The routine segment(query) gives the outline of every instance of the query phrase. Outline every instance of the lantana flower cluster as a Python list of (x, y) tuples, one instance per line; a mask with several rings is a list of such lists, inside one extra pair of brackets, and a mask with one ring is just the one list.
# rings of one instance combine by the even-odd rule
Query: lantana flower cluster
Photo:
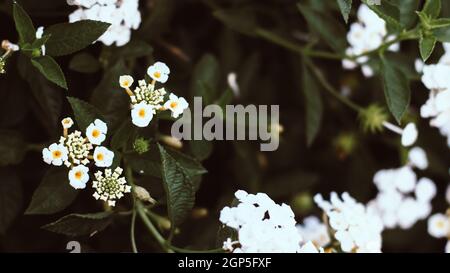
[(234, 253), (312, 253), (317, 253), (320, 251), (310, 242), (303, 244), (303, 240), (296, 227), (296, 223), (292, 209), (287, 204), (278, 205), (264, 193), (252, 194), (239, 190), (234, 195), (240, 203), (235, 207), (227, 207), (223, 208), (220, 214), (220, 220), (224, 225), (237, 231), (238, 237), (235, 242), (229, 237), (224, 243), (224, 249)]
[[(371, 77), (374, 73), (372, 67), (368, 64), (369, 58), (365, 54), (380, 47), (383, 43), (391, 41), (395, 39), (396, 36), (388, 35), (385, 21), (381, 18), (366, 5), (361, 4), (357, 12), (358, 21), (351, 24), (349, 33), (347, 35), (347, 40), (350, 45), (345, 52), (349, 56), (359, 56), (355, 60), (343, 59), (343, 69), (354, 69), (360, 65), (363, 73), (366, 77)], [(394, 43), (387, 50), (394, 51), (399, 51), (399, 43)]]
[[(86, 128), (85, 136), (83, 136), (81, 131), (76, 130), (69, 134), (69, 130), (74, 124), (73, 120), (69, 117), (62, 119), (63, 132), (63, 136), (60, 137), (59, 142), (51, 144), (50, 146), (42, 150), (43, 161), (50, 165), (59, 166), (65, 165), (69, 170), (68, 174), (69, 184), (76, 189), (84, 189), (90, 178), (89, 171), (90, 162), (94, 162), (96, 167), (107, 168), (112, 165), (114, 158), (114, 153), (107, 148), (100, 145), (105, 141), (108, 129), (106, 123), (101, 120), (97, 119)], [(114, 206), (116, 200), (121, 198), (124, 193), (130, 192), (131, 188), (127, 186), (124, 178), (119, 177), (122, 171), (119, 167), (113, 173), (111, 169), (106, 169), (104, 174), (100, 171), (95, 174), (96, 179), (93, 184), (93, 187), (96, 191), (93, 196), (97, 199), (108, 201), (109, 206)]]
[(67, 0), (68, 5), (74, 5), (79, 7), (69, 15), (69, 22), (74, 22), (84, 20), (92, 20), (110, 23), (111, 25), (108, 30), (97, 40), (108, 46), (115, 44), (120, 47), (125, 45), (131, 40), (131, 30), (134, 29), (134, 30), (138, 29), (141, 23), (141, 15), (139, 9), (139, 0)]
[(422, 82), (429, 90), (429, 97), (425, 104), (420, 108), (420, 114), (422, 118), (430, 118), (430, 125), (439, 129), (441, 134), (446, 137), (448, 146), (450, 147), (450, 79), (448, 75), (450, 75), (450, 43), (444, 43), (445, 54), (441, 58), (437, 64), (424, 65), (422, 69), (419, 65), (418, 70), (423, 72), (422, 78)]
[(173, 118), (178, 118), (189, 105), (187, 101), (183, 97), (179, 97), (172, 93), (169, 96), (166, 100), (166, 92), (165, 88), (156, 88), (156, 82), (164, 83), (169, 79), (170, 70), (168, 66), (161, 62), (157, 62), (149, 67), (147, 71), (148, 76), (152, 79), (152, 83), (147, 83), (145, 79), (139, 81), (137, 86), (133, 91), (131, 88), (134, 82), (133, 76), (128, 75), (124, 75), (119, 78), (120, 86), (125, 89), (126, 93), (129, 95), (131, 104), (131, 115), (133, 124), (139, 127), (147, 127), (150, 123), (157, 111), (170, 110)]
[(314, 198), (315, 203), (323, 210), (326, 215), (329, 226), (332, 230), (334, 238), (340, 243), (340, 247), (343, 252), (370, 253), (381, 253), (383, 224), (379, 216), (368, 207), (358, 202), (347, 193), (343, 193), (340, 198), (337, 193), (333, 192), (330, 195), (330, 201), (324, 200), (321, 194), (317, 194)]
[(431, 201), (435, 196), (437, 191), (435, 183), (431, 179), (424, 177), (418, 179), (414, 169), (417, 168), (423, 170), (427, 168), (428, 164), (427, 158), (425, 152), (419, 147), (415, 147), (409, 151), (408, 165), (395, 169), (391, 169), (381, 170), (376, 173), (373, 180), (379, 192), (375, 199), (369, 202), (368, 206), (375, 210), (380, 216), (385, 227), (390, 229), (398, 227), (405, 229), (411, 228), (417, 221), (426, 219), (432, 211)]

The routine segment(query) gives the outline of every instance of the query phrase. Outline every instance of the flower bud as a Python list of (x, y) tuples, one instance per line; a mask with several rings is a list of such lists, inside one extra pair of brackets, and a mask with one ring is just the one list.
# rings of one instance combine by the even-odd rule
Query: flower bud
[(196, 219), (200, 219), (208, 216), (209, 212), (208, 213), (208, 209), (204, 208), (194, 208), (192, 211), (191, 216), (192, 214), (192, 218)]
[(364, 130), (369, 132), (374, 133), (378, 131), (382, 131), (383, 127), (383, 123), (387, 121), (388, 120), (388, 116), (385, 111), (384, 108), (378, 105), (374, 104), (370, 105), (360, 113), (360, 119)]
[(160, 137), (160, 140), (167, 145), (172, 147), (176, 149), (182, 149), (183, 145), (183, 143), (178, 139), (174, 137), (165, 135)]
[(150, 195), (148, 191), (144, 188), (139, 186), (135, 186), (134, 189), (134, 193), (137, 199), (142, 200), (140, 201), (147, 202), (153, 204), (157, 203), (156, 202)]
[(133, 149), (139, 154), (142, 154), (148, 152), (150, 148), (150, 142), (147, 140), (143, 138), (138, 138), (134, 141), (133, 145)]
[(357, 142), (355, 135), (352, 133), (341, 133), (334, 141), (334, 145), (337, 151), (338, 155), (339, 158), (342, 159), (346, 158), (348, 155), (352, 154), (355, 149)]
[(0, 58), (0, 74), (2, 74), (6, 73), (5, 69), (5, 65), (6, 65), (4, 60), (2, 59), (4, 58)]

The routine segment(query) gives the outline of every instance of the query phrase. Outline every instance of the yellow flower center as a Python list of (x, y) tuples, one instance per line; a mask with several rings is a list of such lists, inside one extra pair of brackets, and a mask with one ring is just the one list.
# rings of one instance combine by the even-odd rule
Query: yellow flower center
[(155, 73), (153, 74), (155, 78), (160, 78), (161, 77), (161, 73), (159, 71), (155, 71), (157, 72), (153, 72)]
[(101, 153), (97, 154), (97, 160), (102, 161), (103, 161), (104, 157), (105, 156)]
[(92, 132), (92, 136), (95, 138), (99, 137), (100, 135), (100, 131), (98, 129), (94, 129)]
[(78, 180), (80, 180), (82, 178), (83, 174), (81, 171), (77, 171), (75, 174), (75, 178)]
[(69, 124), (70, 122), (70, 120), (66, 119), (62, 122), (65, 124)]
[(144, 118), (146, 115), (146, 113), (145, 109), (140, 109), (138, 113), (139, 117)]
[(178, 106), (178, 102), (174, 102), (176, 101), (172, 102), (171, 101), (170, 106), (172, 108), (176, 108)]
[(126, 80), (123, 82), (123, 86), (128, 87), (129, 87), (129, 82), (130, 81)]
[(54, 159), (57, 159), (61, 157), (62, 155), (61, 151), (57, 150), (55, 151), (53, 151), (52, 155)]
[(437, 227), (441, 229), (444, 228), (445, 224), (444, 225), (444, 221), (438, 221), (437, 223)]

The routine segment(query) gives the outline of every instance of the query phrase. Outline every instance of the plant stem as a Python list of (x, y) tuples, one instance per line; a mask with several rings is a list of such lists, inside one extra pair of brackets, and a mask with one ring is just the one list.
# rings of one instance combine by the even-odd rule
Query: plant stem
[[(132, 211), (131, 228), (130, 233), (132, 249), (133, 253), (138, 253), (138, 250), (136, 245), (135, 236), (135, 229), (136, 215), (136, 211), (135, 206), (134, 204), (133, 212)], [(136, 199), (135, 198), (133, 195), (133, 199)], [(135, 203), (136, 201), (134, 200), (134, 202)]]
[(180, 248), (170, 245), (170, 248), (174, 250), (175, 252), (182, 253), (222, 253), (225, 251), (221, 248), (214, 249), (208, 250), (195, 250)]
[(330, 84), (328, 82), (325, 77), (319, 69), (306, 57), (305, 58), (305, 62), (307, 65), (311, 70), (318, 80), (321, 85), (333, 96), (341, 102), (353, 110), (359, 113), (360, 112), (364, 110), (364, 108), (358, 105), (350, 100), (346, 97), (344, 96)]

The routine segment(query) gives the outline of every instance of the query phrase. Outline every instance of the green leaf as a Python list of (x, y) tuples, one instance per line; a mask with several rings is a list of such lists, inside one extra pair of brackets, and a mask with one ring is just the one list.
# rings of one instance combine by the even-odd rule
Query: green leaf
[(441, 0), (426, 0), (425, 4), (422, 10), (422, 12), (423, 12), (429, 16), (431, 18), (436, 18), (440, 15), (441, 7)]
[(440, 42), (450, 42), (450, 27), (442, 27), (444, 28), (440, 28), (432, 30), (432, 32), (435, 38)]
[(31, 44), (36, 38), (36, 30), (31, 19), (24, 9), (15, 1), (14, 0), (13, 11), (13, 15), (17, 32), (18, 32), (20, 41), (21, 44), (26, 43), (27, 43)]
[(438, 19), (432, 20), (430, 24), (431, 29), (436, 29), (440, 28), (449, 27), (450, 25), (450, 18), (440, 18)]
[(316, 32), (334, 51), (339, 52), (344, 52), (346, 47), (346, 32), (342, 25), (336, 20), (330, 16), (326, 16), (323, 12), (319, 12), (299, 3), (297, 6), (300, 11), (303, 15), (308, 23), (308, 25), (312, 31)]
[(349, 15), (351, 11), (352, 5), (352, 0), (337, 0), (340, 10), (345, 22), (348, 23)]
[(101, 213), (81, 214), (72, 214), (65, 216), (54, 222), (46, 225), (41, 228), (53, 232), (73, 237), (77, 236), (92, 235), (105, 229), (112, 221), (112, 212), (99, 212)]
[(189, 148), (191, 152), (195, 157), (196, 158), (201, 161), (205, 160), (211, 156), (213, 149), (213, 143), (212, 141), (208, 141), (203, 139), (204, 140), (193, 140), (189, 141)]
[(407, 77), (403, 73), (403, 72), (390, 63), (386, 58), (382, 58), (381, 66), (381, 70), (383, 79), (385, 98), (389, 109), (398, 123), (400, 123), (402, 118), (408, 107), (410, 102), (410, 92), (409, 83)]
[(69, 64), (69, 68), (77, 72), (84, 73), (94, 73), (98, 71), (101, 67), (99, 61), (90, 54), (88, 53), (83, 52), (83, 53), (76, 54), (71, 60)]
[(301, 170), (297, 170), (270, 177), (265, 181), (263, 191), (269, 194), (273, 198), (284, 198), (303, 191), (311, 189), (319, 180), (318, 175)]
[(317, 135), (320, 129), (322, 119), (323, 111), (322, 98), (321, 100), (320, 90), (316, 82), (315, 78), (310, 72), (306, 64), (303, 64), (302, 86), (302, 90), (305, 97), (305, 108), (306, 112), (305, 116), (306, 122), (306, 138), (307, 146), (311, 146)]
[(20, 213), (22, 206), (23, 196), (21, 182), (18, 177), (17, 174), (8, 169), (2, 168), (0, 170), (0, 234), (4, 234), (13, 222), (16, 217)]
[(209, 54), (205, 54), (195, 66), (193, 72), (191, 83), (191, 94), (194, 96), (200, 96), (203, 98), (204, 104), (210, 104), (214, 102), (217, 98), (218, 94), (218, 85), (220, 77), (220, 68), (219, 64), (217, 60), (213, 55)]
[(90, 104), (82, 100), (72, 97), (67, 97), (68, 100), (71, 106), (74, 113), (75, 118), (79, 128), (83, 131), (85, 131), (88, 126), (96, 119), (100, 119), (105, 122), (106, 122), (102, 117), (102, 116), (99, 110)]
[(69, 185), (69, 183), (67, 171), (60, 169), (50, 169), (46, 174), (38, 187), (33, 194), (31, 202), (26, 211), (25, 214), (34, 215), (41, 215), (57, 213), (68, 207), (76, 198), (79, 192)]
[(135, 154), (125, 155), (126, 160), (129, 165), (135, 172), (145, 176), (150, 176), (158, 178), (161, 178), (161, 165), (160, 161), (159, 154), (155, 155), (154, 153), (160, 153), (157, 151), (152, 151), (152, 150), (142, 155)]
[(26, 151), (26, 144), (24, 141), (22, 136), (18, 133), (14, 131), (6, 130), (0, 130), (0, 166), (15, 165), (20, 163), (23, 159), (25, 155)]
[(381, 18), (384, 19), (389, 28), (390, 28), (396, 31), (400, 31), (403, 27), (400, 23), (400, 11), (398, 7), (394, 5), (389, 1), (385, 0), (380, 0), (382, 4), (378, 5), (374, 5), (368, 4), (368, 0), (363, 0), (362, 2), (364, 3)]
[(424, 62), (429, 58), (433, 51), (437, 40), (435, 37), (431, 36), (425, 36), (423, 35), (425, 34), (421, 33), (420, 41), (419, 42), (419, 46), (420, 52), (422, 59)]
[(254, 16), (254, 11), (246, 10), (243, 8), (239, 9), (215, 10), (213, 14), (216, 18), (223, 22), (226, 26), (235, 31), (249, 36), (254, 36), (256, 31), (258, 27), (256, 21), (255, 14)]
[(166, 194), (169, 218), (173, 224), (171, 226), (172, 235), (176, 226), (183, 222), (190, 212), (190, 211), (194, 205), (195, 197), (195, 187), (192, 182), (191, 177), (183, 166), (159, 144), (158, 144), (162, 165), (162, 173), (163, 183)]
[(400, 13), (400, 18), (399, 20), (404, 29), (409, 29), (413, 27), (417, 19), (415, 12), (417, 11), (419, 6), (420, 0), (391, 0), (391, 3), (397, 7), (399, 9)]
[(33, 66), (37, 68), (47, 79), (59, 86), (67, 90), (68, 89), (65, 77), (60, 67), (52, 57), (48, 56), (43, 56), (31, 59)]
[(136, 132), (136, 128), (137, 127), (132, 124), (131, 119), (127, 118), (120, 126), (117, 130), (113, 136), (111, 140), (111, 147), (116, 150), (119, 150), (126, 147), (131, 137)]
[(45, 34), (52, 34), (46, 45), (48, 55), (55, 56), (59, 56), (68, 55), (83, 49), (94, 42), (109, 28), (110, 24), (104, 22), (89, 20), (83, 20), (73, 23), (64, 23), (53, 25), (45, 29)]

